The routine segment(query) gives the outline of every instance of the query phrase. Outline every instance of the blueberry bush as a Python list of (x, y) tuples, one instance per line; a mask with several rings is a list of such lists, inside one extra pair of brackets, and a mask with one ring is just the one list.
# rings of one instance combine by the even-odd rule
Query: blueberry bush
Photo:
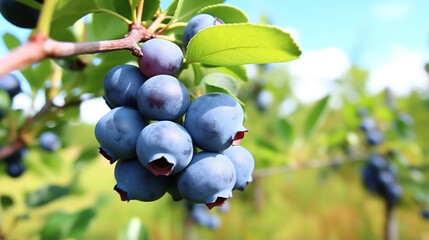
[[(416, 94), (407, 99), (395, 98), (388, 91), (374, 97), (366, 93), (361, 84), (368, 74), (355, 66), (338, 83), (340, 90), (311, 105), (299, 103), (291, 89), (291, 76), (282, 63), (298, 59), (302, 50), (288, 32), (265, 21), (252, 24), (244, 11), (221, 0), (174, 0), (165, 5), (158, 0), (0, 0), (0, 13), (10, 24), (31, 30), (29, 38), (24, 42), (10, 32), (1, 36), (10, 53), (0, 59), (0, 239), (260, 239), (306, 239), (329, 238), (353, 239), (396, 238), (419, 238), (422, 231), (406, 232), (407, 227), (421, 227), (429, 217), (427, 138), (417, 131), (427, 128), (428, 115), (405, 112), (411, 107), (427, 113), (427, 96)], [(94, 124), (81, 121), (83, 104), (100, 99), (106, 111)], [(334, 98), (341, 102), (341, 108), (331, 107)], [(340, 208), (342, 200), (355, 207)], [(289, 103), (289, 111), (286, 115), (280, 110)], [(318, 219), (321, 224), (314, 226), (310, 219)], [(359, 91), (353, 99), (348, 91)], [(362, 216), (364, 223), (357, 221), (355, 215)], [(312, 213), (309, 206), (317, 206)], [(253, 67), (254, 74), (247, 73)]]

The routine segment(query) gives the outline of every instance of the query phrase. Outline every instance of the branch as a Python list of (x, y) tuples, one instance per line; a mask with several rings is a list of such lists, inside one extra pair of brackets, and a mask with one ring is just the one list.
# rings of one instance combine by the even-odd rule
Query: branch
[(290, 165), (260, 169), (254, 171), (253, 176), (254, 178), (258, 178), (265, 177), (277, 174), (282, 174), (293, 171), (307, 169), (321, 168), (331, 166), (347, 164), (355, 163), (364, 159), (363, 156), (347, 156), (349, 157), (336, 158), (330, 161), (314, 160), (298, 163), (294, 165)]
[(2, 161), (9, 156), (13, 154), (25, 146), (25, 142), (20, 138), (18, 138), (16, 139), (8, 145), (1, 148), (0, 149), (0, 162)]
[(60, 58), (77, 55), (85, 54), (89, 54), (119, 50), (130, 50), (136, 56), (141, 56), (143, 55), (140, 48), (136, 43), (152, 38), (153, 34), (148, 33), (146, 29), (140, 24), (131, 24), (129, 33), (122, 39), (78, 43), (72, 42), (63, 42), (54, 40), (42, 33), (37, 33), (33, 35), (27, 43), (11, 51), (8, 55), (4, 56), (0, 59), (0, 77), (14, 70), (21, 69), (34, 63), (39, 62), (47, 58)]

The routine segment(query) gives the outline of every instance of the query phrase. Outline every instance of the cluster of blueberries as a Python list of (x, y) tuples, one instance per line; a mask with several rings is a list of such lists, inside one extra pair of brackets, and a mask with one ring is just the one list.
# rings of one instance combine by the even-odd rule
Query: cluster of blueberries
[[(153, 201), (159, 199), (167, 192), (176, 200), (184, 199), (191, 203), (204, 204), (210, 209), (223, 204), (227, 198), (232, 197), (232, 189), (243, 190), (252, 179), (252, 173), (255, 165), (252, 154), (239, 144), (247, 129), (243, 126), (244, 112), (237, 100), (231, 96), (220, 92), (207, 93), (192, 101), (186, 87), (174, 75), (180, 71), (183, 60), (183, 54), (181, 48), (173, 42), (156, 38), (144, 42), (141, 47), (143, 54), (138, 60), (139, 67), (128, 65), (117, 66), (109, 71), (104, 80), (105, 102), (112, 109), (97, 122), (95, 129), (95, 135), (100, 145), (100, 153), (112, 163), (116, 162), (115, 171), (116, 184), (114, 188), (120, 195), (122, 201), (128, 201), (133, 199), (143, 201)], [(201, 29), (218, 24), (220, 20), (208, 14), (199, 14), (192, 18), (184, 31), (184, 39), (185, 45)]]
[[(7, 157), (3, 161), (6, 165), (6, 171), (9, 176), (14, 177), (19, 177), (26, 171), (26, 167), (23, 162), (23, 159), (27, 151), (27, 147), (24, 147)], [(0, 91), (6, 91), (11, 101), (18, 93), (22, 92), (20, 82), (14, 74), (8, 74), (1, 78), (0, 79)], [(49, 131), (47, 131), (42, 133), (39, 137), (39, 143), (41, 148), (47, 151), (54, 152), (61, 148), (61, 141), (58, 135)], [(5, 117), (7, 113), (7, 109), (0, 108), (0, 120)]]
[[(403, 190), (401, 186), (398, 182), (398, 168), (384, 156), (377, 153), (373, 153), (369, 155), (367, 164), (364, 167), (362, 171), (363, 182), (366, 188), (370, 191), (377, 194), (383, 198), (388, 205), (393, 206), (397, 204), (401, 198), (403, 193)], [(366, 135), (367, 144), (371, 146), (376, 146), (380, 144), (384, 141), (384, 137), (381, 131), (378, 130), (376, 121), (368, 115), (368, 112), (361, 110), (360, 114), (363, 116), (360, 126), (360, 128)]]
[(376, 153), (372, 153), (368, 159), (368, 163), (364, 167), (362, 172), (364, 185), (370, 191), (377, 194), (383, 198), (388, 205), (393, 206), (397, 204), (400, 200), (402, 196), (403, 190), (401, 186), (398, 182), (398, 170), (393, 163), (389, 163), (387, 159), (383, 156)]

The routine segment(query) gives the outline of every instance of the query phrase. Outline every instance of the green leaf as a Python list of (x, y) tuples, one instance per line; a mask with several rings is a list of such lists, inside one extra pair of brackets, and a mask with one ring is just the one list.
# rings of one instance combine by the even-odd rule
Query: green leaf
[(243, 23), (248, 22), (248, 17), (245, 12), (238, 8), (237, 7), (225, 4), (218, 4), (214, 5), (211, 5), (204, 8), (199, 11), (198, 10), (198, 14), (203, 13), (209, 14), (218, 18), (224, 22), (225, 23)]
[(197, 0), (178, 0), (177, 7), (172, 20), (174, 22), (185, 22), (189, 20), (195, 15), (196, 15), (199, 10), (207, 6), (215, 4), (223, 3), (225, 1), (223, 0), (203, 0), (205, 1)]
[(144, 3), (144, 9), (143, 13), (142, 20), (152, 20), (155, 15), (157, 11), (160, 7), (160, 0), (154, 0), (148, 1), (146, 0)]
[(98, 9), (98, 8), (94, 0), (83, 1), (69, 0), (62, 0), (57, 2), (56, 6), (52, 20), (51, 32), (54, 32), (58, 30), (66, 28), (74, 24), (78, 20), (85, 15), (94, 11)]
[(220, 66), (252, 64), (260, 64), (291, 61), (299, 57), (301, 50), (290, 35), (290, 34), (277, 27), (247, 23), (231, 24), (218, 25), (201, 30), (192, 38), (188, 46), (185, 58), (188, 63), (198, 62), (209, 65)]
[[(91, 39), (95, 41), (102, 40), (107, 40), (123, 38), (124, 34), (128, 31), (128, 26), (122, 21), (108, 14), (102, 13), (92, 14), (92, 21), (90, 25), (89, 23), (90, 35)], [(104, 26), (109, 26), (107, 28)]]
[(15, 1), (20, 2), (26, 5), (36, 9), (41, 10), (41, 8), (42, 4), (36, 1), (32, 0), (17, 0)]
[(206, 91), (209, 92), (222, 92), (230, 95), (235, 96), (238, 92), (239, 87), (236, 80), (230, 76), (225, 74), (219, 73), (211, 73), (213, 74), (206, 75), (203, 79), (203, 81), (206, 87)]
[[(113, 1), (112, 1), (114, 6), (115, 12), (129, 19), (133, 18), (132, 17), (132, 6), (130, 6), (130, 1), (126, 0), (115, 0)], [(103, 29), (105, 29), (104, 27)]]
[(71, 238), (77, 238), (82, 237), (89, 227), (90, 223), (91, 223), (96, 215), (96, 210), (92, 208), (90, 208), (81, 211), (73, 215), (73, 222), (66, 236), (66, 237)]
[(0, 203), (3, 210), (6, 210), (12, 206), (13, 206), (14, 202), (12, 198), (9, 196), (5, 195), (1, 195), (0, 198)]
[(7, 48), (10, 50), (16, 48), (21, 45), (21, 43), (18, 38), (13, 35), (9, 33), (5, 33), (3, 36), (4, 43), (5, 43)]
[(293, 127), (290, 122), (283, 118), (277, 120), (277, 127), (278, 131), (283, 138), (289, 143), (293, 142), (294, 138), (294, 134)]
[(127, 225), (123, 227), (119, 234), (119, 239), (128, 240), (148, 240), (150, 239), (148, 227), (142, 223), (141, 220), (136, 217), (135, 217), (131, 219)]
[(201, 64), (195, 63), (193, 64), (191, 64), (193, 70), (194, 76), (194, 85), (196, 86), (200, 84), (202, 79), (203, 75), (201, 67)]
[(60, 211), (50, 214), (46, 223), (41, 232), (41, 239), (44, 240), (58, 239), (69, 238), (78, 238), (82, 237), (87, 230), (90, 224), (96, 215), (96, 211), (92, 208), (88, 208), (76, 213), (69, 213)]
[(236, 79), (246, 82), (248, 80), (247, 71), (246, 67), (241, 65), (230, 65), (232, 66), (219, 67), (218, 66), (217, 71), (230, 75)]
[(323, 120), (327, 110), (328, 110), (327, 106), (328, 106), (329, 95), (318, 101), (314, 108), (311, 111), (305, 122), (304, 130), (305, 132), (305, 136), (308, 137), (313, 133), (315, 129)]
[(87, 148), (89, 149), (84, 149), (77, 159), (74, 161), (74, 165), (76, 168), (82, 166), (82, 165), (84, 166), (88, 163), (95, 161), (99, 154), (98, 151), (94, 151), (94, 149), (92, 148)]
[(26, 196), (26, 202), (27, 206), (34, 208), (34, 207), (38, 207), (42, 206), (51, 202), (67, 195), (71, 192), (71, 189), (68, 187), (59, 186), (55, 185), (48, 185), (42, 187), (34, 192), (31, 193)]
[(73, 220), (70, 216), (70, 214), (63, 212), (57, 212), (50, 214), (46, 223), (41, 232), (40, 236), (42, 240), (62, 239), (67, 234), (68, 230), (72, 224)]
[(174, 15), (174, 14), (176, 11), (178, 4), (178, 0), (173, 0), (169, 6), (167, 7), (166, 12), (165, 10), (167, 16), (171, 16)]

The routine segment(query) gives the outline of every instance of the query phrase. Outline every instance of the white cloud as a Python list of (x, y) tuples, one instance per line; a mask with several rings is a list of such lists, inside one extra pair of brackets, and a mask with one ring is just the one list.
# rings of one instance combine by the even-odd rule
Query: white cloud
[(350, 61), (346, 55), (341, 49), (333, 47), (321, 49), (322, 50), (304, 52), (300, 58), (289, 63), (288, 66), (293, 77), (292, 87), (293, 91), (297, 98), (304, 102), (313, 102), (327, 95), (335, 87), (335, 80), (342, 77), (349, 69), (351, 65)]
[(367, 88), (369, 92), (375, 94), (389, 87), (396, 95), (406, 95), (415, 90), (419, 90), (424, 91), (429, 89), (429, 80), (427, 74), (424, 69), (425, 59), (424, 54), (417, 52), (407, 50), (399, 46), (393, 47), (391, 60), (372, 69), (370, 74)]
[(408, 15), (411, 11), (412, 7), (410, 2), (406, 1), (382, 1), (384, 2), (379, 2), (374, 4), (372, 8), (372, 11), (376, 18), (384, 20), (393, 20), (402, 18)]

